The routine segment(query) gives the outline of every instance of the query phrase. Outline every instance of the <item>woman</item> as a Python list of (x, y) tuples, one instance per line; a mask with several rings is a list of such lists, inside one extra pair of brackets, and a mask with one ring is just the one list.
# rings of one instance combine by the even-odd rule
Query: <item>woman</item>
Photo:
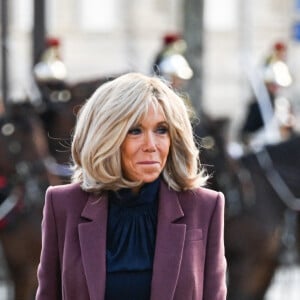
[(170, 299), (183, 300), (193, 299), (222, 300), (226, 298), (225, 274), (226, 270), (223, 237), (224, 199), (223, 194), (204, 188), (207, 177), (199, 167), (198, 150), (194, 142), (189, 113), (182, 100), (160, 79), (130, 72), (99, 87), (81, 109), (73, 136), (72, 155), (74, 162), (74, 173), (71, 184), (49, 188), (46, 194), (43, 223), (43, 244), (38, 272), (39, 285), (36, 300), (48, 299), (135, 300), (166, 300)]

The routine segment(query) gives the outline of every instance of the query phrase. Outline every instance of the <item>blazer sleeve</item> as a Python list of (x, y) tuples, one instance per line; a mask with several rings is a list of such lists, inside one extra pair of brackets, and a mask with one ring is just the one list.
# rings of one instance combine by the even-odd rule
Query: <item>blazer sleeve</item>
[(61, 284), (60, 265), (59, 260), (58, 239), (56, 223), (52, 199), (51, 187), (49, 187), (46, 192), (44, 209), (43, 209), (42, 232), (42, 246), (40, 260), (37, 273), (38, 281), (38, 287), (36, 296), (36, 300), (51, 300), (55, 299), (57, 300), (61, 299)]
[(225, 202), (224, 195), (219, 192), (217, 196), (215, 207), (212, 214), (209, 227), (207, 241), (206, 258), (205, 265), (204, 288), (203, 299), (208, 300), (214, 299), (215, 300), (225, 300), (227, 292), (226, 283), (226, 267), (227, 267), (225, 255), (224, 238), (224, 210)]

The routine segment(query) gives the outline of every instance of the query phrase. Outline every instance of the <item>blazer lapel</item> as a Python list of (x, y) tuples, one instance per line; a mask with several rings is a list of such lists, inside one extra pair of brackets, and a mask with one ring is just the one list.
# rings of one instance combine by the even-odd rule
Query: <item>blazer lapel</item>
[(79, 233), (80, 244), (82, 255), (83, 266), (87, 282), (89, 292), (91, 300), (104, 299), (105, 293), (106, 263), (106, 238), (107, 216), (107, 208), (108, 204), (106, 196), (102, 196), (100, 199), (94, 195), (90, 194), (88, 201), (83, 211), (81, 216), (87, 220), (86, 222), (80, 223), (78, 227)]
[(154, 260), (152, 281), (151, 290), (151, 300), (158, 300), (162, 299), (167, 300), (173, 299), (180, 268), (180, 264), (183, 251), (186, 228), (186, 224), (176, 224), (175, 221), (184, 216), (183, 212), (178, 199), (177, 193), (168, 189), (167, 185), (162, 180), (161, 183), (159, 197), (158, 222), (157, 227), (156, 245)]

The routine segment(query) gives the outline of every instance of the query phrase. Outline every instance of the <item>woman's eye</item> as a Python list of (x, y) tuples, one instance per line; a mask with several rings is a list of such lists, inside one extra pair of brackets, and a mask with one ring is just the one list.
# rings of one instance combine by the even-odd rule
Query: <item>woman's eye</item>
[(158, 131), (156, 132), (160, 134), (164, 134), (168, 133), (168, 127), (166, 126), (159, 126), (156, 131)]
[(128, 134), (135, 135), (137, 135), (141, 133), (141, 129), (137, 127), (138, 128), (133, 128), (128, 131)]

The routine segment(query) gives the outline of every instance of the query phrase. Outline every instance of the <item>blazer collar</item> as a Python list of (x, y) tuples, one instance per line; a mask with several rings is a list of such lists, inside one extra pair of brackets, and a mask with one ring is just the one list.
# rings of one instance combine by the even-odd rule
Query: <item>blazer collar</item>
[[(151, 290), (151, 300), (172, 299), (174, 294), (179, 273), (184, 244), (186, 228), (186, 224), (177, 224), (174, 222), (184, 216), (178, 197), (178, 193), (169, 189), (165, 182), (162, 180), (160, 186), (157, 231)], [(106, 261), (106, 238), (108, 205), (107, 196), (97, 197), (94, 195), (90, 194), (86, 205), (82, 212), (81, 216), (88, 222), (79, 223), (79, 236), (83, 265), (91, 300), (104, 299), (105, 295)]]
[(173, 299), (174, 294), (179, 273), (184, 244), (186, 228), (186, 224), (176, 224), (175, 221), (183, 217), (184, 214), (179, 201), (177, 192), (170, 190), (163, 180), (161, 183), (159, 197), (158, 222), (157, 229), (156, 244), (152, 278), (151, 295), (151, 300), (158, 300), (162, 299), (166, 300)]
[(107, 196), (105, 195), (98, 197), (92, 194), (89, 194), (87, 203), (84, 208), (81, 215), (87, 222), (80, 223), (78, 227), (83, 266), (87, 282), (89, 292), (91, 300), (104, 299), (105, 295), (106, 262), (106, 238), (107, 216), (108, 205)]

